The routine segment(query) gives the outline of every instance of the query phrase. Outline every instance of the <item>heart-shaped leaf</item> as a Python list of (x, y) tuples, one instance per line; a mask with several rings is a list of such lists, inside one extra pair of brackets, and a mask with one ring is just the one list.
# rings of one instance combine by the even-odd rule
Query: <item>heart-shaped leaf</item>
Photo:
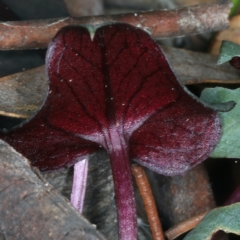
[(80, 160), (86, 154), (97, 150), (100, 146), (106, 149), (110, 156), (114, 182), (119, 223), (119, 239), (137, 239), (136, 215), (129, 158), (133, 158), (141, 164), (159, 173), (170, 175), (181, 173), (194, 166), (207, 158), (217, 143), (220, 136), (220, 122), (216, 112), (198, 102), (188, 95), (177, 81), (158, 45), (153, 41), (147, 33), (137, 28), (124, 24), (114, 24), (98, 28), (92, 38), (87, 29), (82, 27), (68, 27), (61, 30), (49, 46), (46, 65), (50, 81), (49, 94), (43, 107), (35, 117), (21, 128), (15, 130), (1, 137), (30, 159), (34, 165), (43, 170), (52, 170), (69, 166)]

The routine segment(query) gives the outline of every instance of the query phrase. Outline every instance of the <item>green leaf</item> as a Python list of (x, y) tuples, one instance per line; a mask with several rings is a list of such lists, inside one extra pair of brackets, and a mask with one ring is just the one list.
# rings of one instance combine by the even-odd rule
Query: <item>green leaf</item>
[(228, 233), (233, 233), (239, 235), (240, 235), (240, 203), (238, 203), (223, 207), (217, 208), (208, 213), (203, 219), (184, 239), (185, 240), (210, 240), (212, 235), (219, 230), (222, 230)]
[(236, 56), (240, 57), (240, 45), (237, 44), (232, 42), (226, 41), (222, 41), (222, 43), (220, 49), (220, 53), (219, 58), (217, 64), (222, 64), (229, 61), (234, 57)]
[(234, 101), (236, 103), (235, 107), (231, 110), (227, 112), (218, 112), (222, 122), (222, 136), (218, 144), (215, 149), (211, 155), (211, 157), (222, 158), (240, 158), (240, 89), (232, 90), (220, 87), (215, 88), (208, 88), (204, 89), (201, 95), (200, 99), (204, 102), (209, 105), (222, 103), (230, 101)]

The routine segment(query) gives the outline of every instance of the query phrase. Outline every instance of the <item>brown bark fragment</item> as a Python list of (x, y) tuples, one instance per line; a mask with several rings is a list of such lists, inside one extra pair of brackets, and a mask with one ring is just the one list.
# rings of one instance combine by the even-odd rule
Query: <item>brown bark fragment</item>
[(180, 36), (205, 32), (222, 30), (228, 26), (228, 16), (231, 5), (231, 0), (222, 0), (214, 3), (205, 4), (197, 6), (187, 7), (177, 10), (164, 11), (164, 10), (144, 12), (123, 14), (104, 16), (96, 16), (76, 18), (56, 19), (32, 21), (10, 22), (0, 22), (0, 50), (17, 49), (46, 48), (50, 41), (59, 29), (65, 26), (70, 25), (88, 24), (95, 25), (114, 22), (122, 22), (134, 25), (135, 26), (141, 28), (151, 34), (153, 38), (162, 38), (167, 37)]
[(0, 170), (1, 174), (0, 179), (0, 197), (1, 201), (0, 210), (0, 236), (2, 235), (4, 239), (12, 240), (19, 239), (32, 239), (36, 240), (45, 239), (73, 239), (71, 240), (80, 239), (104, 239), (104, 237), (86, 220), (80, 215), (66, 199), (58, 194), (51, 186), (32, 171), (26, 158), (24, 158), (11, 147), (2, 141), (0, 141)]
[[(36, 113), (36, 112), (42, 104), (46, 96), (48, 86), (48, 82), (44, 67), (44, 66), (33, 69), (1, 78), (0, 79), (0, 115), (24, 118), (31, 116)], [(174, 72), (181, 83), (185, 85), (189, 84), (210, 83), (219, 83), (223, 84), (240, 83), (240, 78), (239, 71), (231, 66), (227, 63), (219, 66), (216, 65), (217, 57), (209, 54), (194, 52), (186, 50), (167, 47), (162, 47), (165, 54)]]

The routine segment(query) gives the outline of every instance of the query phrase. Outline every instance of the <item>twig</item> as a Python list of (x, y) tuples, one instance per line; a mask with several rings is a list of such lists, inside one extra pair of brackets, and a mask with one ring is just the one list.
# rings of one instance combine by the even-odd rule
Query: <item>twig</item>
[(161, 38), (179, 36), (191, 34), (196, 34), (206, 32), (222, 30), (228, 26), (228, 18), (229, 10), (232, 4), (230, 0), (222, 0), (211, 3), (182, 8), (182, 9), (166, 11), (164, 10), (132, 13), (103, 16), (97, 16), (74, 18), (56, 19), (32, 21), (2, 22), (0, 24), (0, 50), (26, 49), (41, 48), (46, 48), (49, 42), (60, 28), (69, 25), (89, 24), (96, 25), (107, 23), (120, 22), (131, 24), (144, 30), (151, 34), (153, 38)]
[(132, 172), (134, 176), (141, 195), (145, 208), (150, 226), (152, 233), (153, 239), (156, 240), (164, 240), (164, 237), (160, 221), (158, 216), (158, 212), (156, 207), (154, 198), (152, 193), (151, 188), (146, 175), (143, 168), (137, 164), (133, 164), (135, 165), (132, 165)]
[(205, 213), (200, 214), (189, 219), (171, 228), (167, 231), (164, 233), (167, 238), (167, 239), (172, 240), (176, 238), (182, 234), (194, 228), (203, 218), (208, 212), (203, 212)]

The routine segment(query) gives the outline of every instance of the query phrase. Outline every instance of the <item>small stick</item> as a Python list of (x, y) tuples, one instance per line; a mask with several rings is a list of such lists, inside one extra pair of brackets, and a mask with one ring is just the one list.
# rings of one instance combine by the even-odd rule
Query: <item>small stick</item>
[(192, 229), (198, 225), (199, 223), (208, 212), (208, 211), (193, 217), (171, 228), (164, 233), (167, 238), (167, 239), (172, 240), (176, 238), (182, 234)]
[(81, 160), (74, 165), (74, 173), (72, 190), (71, 197), (71, 202), (73, 206), (77, 209), (79, 213), (82, 213), (83, 209), (85, 195), (87, 183), (88, 167), (88, 159), (86, 158), (82, 160)]
[(109, 23), (120, 22), (127, 23), (140, 28), (146, 31), (154, 38), (160, 38), (173, 37), (206, 32), (217, 31), (227, 28), (229, 23), (228, 18), (229, 12), (232, 5), (231, 0), (221, 0), (216, 2), (193, 6), (169, 11), (163, 10), (150, 11), (124, 14), (108, 15), (73, 18), (57, 19), (53, 19), (29, 21), (0, 22), (0, 50), (34, 49), (35, 48), (46, 48), (48, 44), (60, 28), (69, 25), (75, 25), (86, 24), (94, 26)]
[(163, 240), (165, 239), (163, 233), (162, 227), (158, 216), (158, 212), (156, 207), (154, 198), (152, 193), (151, 188), (146, 175), (143, 168), (137, 164), (133, 164), (131, 168), (141, 195), (145, 208), (150, 226), (152, 233), (153, 239), (156, 240)]

